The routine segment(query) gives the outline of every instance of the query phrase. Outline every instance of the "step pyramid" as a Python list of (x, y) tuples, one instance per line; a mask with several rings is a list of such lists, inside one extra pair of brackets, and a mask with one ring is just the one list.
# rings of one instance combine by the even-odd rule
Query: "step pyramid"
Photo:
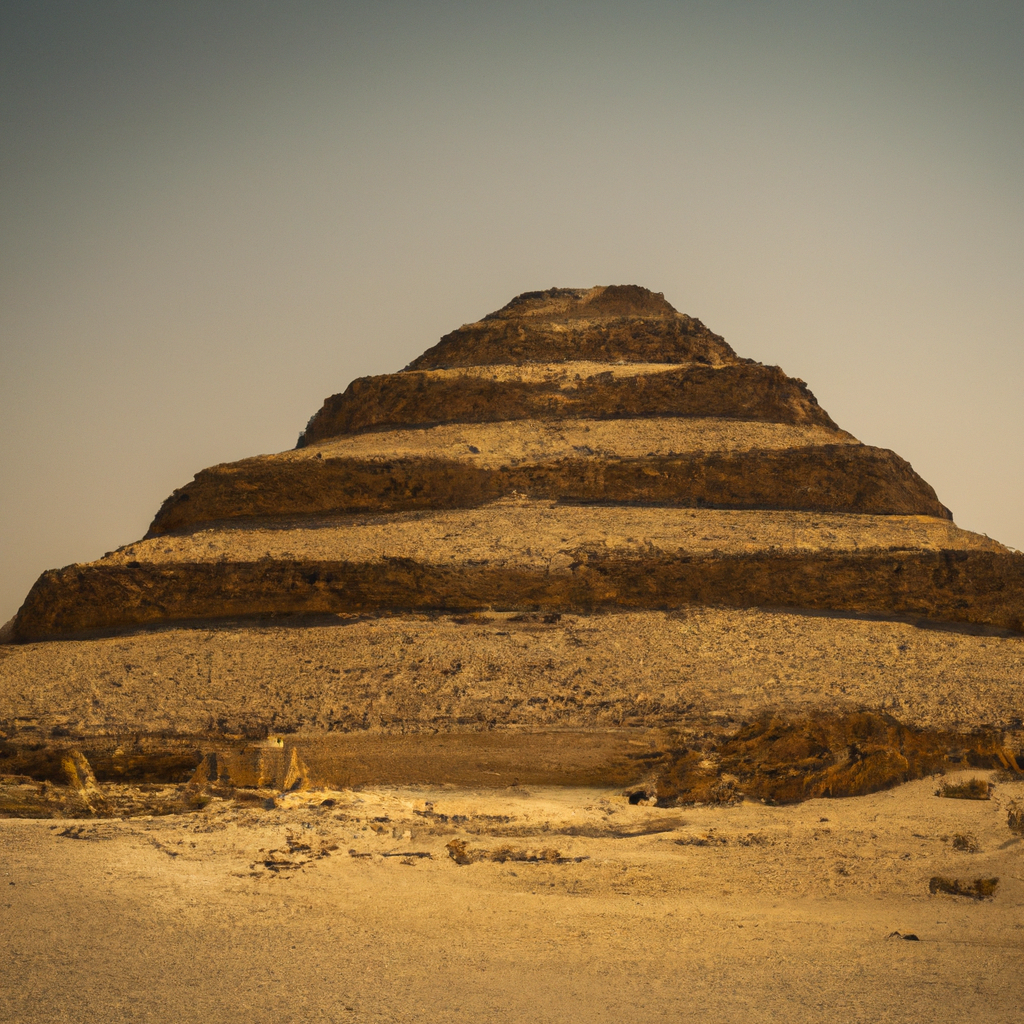
[[(0, 662), (0, 714), (10, 750), (38, 776), (73, 742), (115, 777), (125, 735), (133, 737), (136, 772), (180, 774), (219, 750), (221, 772), (252, 785), (297, 774), (338, 785), (373, 779), (479, 781), (486, 775), (582, 782), (599, 777), (687, 790), (665, 752), (682, 735), (714, 737), (797, 715), (838, 750), (858, 728), (902, 762), (867, 788), (908, 772), (906, 728), (932, 730), (931, 764), (962, 749), (1012, 762), (1024, 668), (1024, 556), (955, 524), (933, 489), (896, 453), (863, 444), (832, 421), (802, 380), (736, 354), (724, 339), (645, 288), (613, 286), (525, 293), (496, 312), (454, 331), (400, 372), (355, 380), (314, 414), (292, 450), (207, 468), (163, 502), (145, 538), (95, 561), (43, 573), (16, 616)], [(985, 742), (962, 739), (985, 725)], [(629, 743), (647, 751), (630, 762)]]

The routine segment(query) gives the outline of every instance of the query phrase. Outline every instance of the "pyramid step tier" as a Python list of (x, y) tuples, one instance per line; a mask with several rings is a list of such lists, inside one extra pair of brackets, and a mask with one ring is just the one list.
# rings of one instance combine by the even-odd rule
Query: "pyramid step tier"
[(452, 460), (491, 469), (573, 457), (628, 458), (804, 448), (835, 444), (860, 445), (852, 435), (820, 426), (705, 418), (656, 417), (619, 420), (572, 419), (556, 420), (520, 420), (467, 424), (450, 424), (357, 433), (328, 438), (314, 446), (278, 454), (277, 459), (299, 461), (315, 458), (401, 459), (411, 457)]
[(483, 563), (547, 568), (555, 560), (563, 562), (585, 560), (592, 555), (626, 557), (656, 553), (676, 555), (746, 554), (767, 551), (807, 552), (924, 551), (988, 551), (1005, 554), (1009, 549), (985, 536), (960, 529), (949, 520), (919, 516), (884, 516), (773, 511), (659, 508), (639, 506), (569, 506), (553, 502), (514, 498), (494, 502), (475, 510), (414, 511), (382, 515), (362, 514), (311, 519), (228, 522), (182, 534), (167, 534), (132, 543), (106, 556), (96, 564), (125, 566), (134, 563), (319, 560), (365, 561), (399, 559), (440, 564)]
[(494, 366), (455, 371), (407, 372), (355, 379), (343, 393), (329, 397), (308, 424), (297, 445), (305, 447), (335, 436), (384, 427), (538, 419), (590, 418), (605, 419), (658, 416), (714, 417), (782, 423), (816, 425), (839, 431), (803, 382), (789, 377), (779, 368), (745, 361), (717, 368), (701, 365), (649, 365), (617, 367), (598, 371), (593, 364), (532, 365), (517, 372)]
[(623, 458), (581, 457), (556, 459), (493, 469), (469, 461), (428, 458), (372, 459), (265, 456), (208, 468), (166, 500), (150, 527), (149, 536), (193, 529), (204, 523), (251, 518), (290, 518), (330, 514), (477, 507), (503, 497), (516, 495), (581, 504), (647, 504), (664, 506), (863, 513), (885, 515), (923, 515), (951, 519), (951, 514), (938, 500), (933, 489), (893, 452), (862, 445), (840, 444), (795, 448)]
[(575, 289), (558, 288), (521, 294), (501, 309), (472, 324), (467, 324), (447, 335), (410, 364), (415, 369), (457, 366), (584, 360), (611, 362), (676, 362), (699, 361), (715, 365), (736, 360), (735, 353), (722, 337), (709, 330), (701, 321), (676, 311), (661, 295), (637, 286), (628, 285)]
[(407, 557), (365, 561), (315, 560), (94, 563), (45, 572), (34, 585), (13, 624), (16, 640), (34, 641), (106, 630), (205, 620), (423, 611), (472, 612), (486, 610), (560, 613), (623, 609), (681, 609), (695, 605), (731, 607), (792, 607), (970, 623), (1024, 633), (1024, 555), (980, 550), (953, 551), (769, 552), (698, 555), (658, 552), (629, 555), (582, 552), (545, 565), (469, 561), (462, 563), (418, 562)]

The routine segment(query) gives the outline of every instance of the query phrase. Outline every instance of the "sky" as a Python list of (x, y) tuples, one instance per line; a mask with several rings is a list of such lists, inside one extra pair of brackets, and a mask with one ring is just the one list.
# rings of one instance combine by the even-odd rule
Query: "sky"
[(359, 375), (396, 371), (450, 330), (485, 315), (526, 289), (620, 283), (646, 285), (726, 338), (738, 352), (803, 378), (840, 427), (908, 459), (964, 526), (1024, 549), (1024, 3), (986, 0), (532, 2), (234, 2), (0, 0), (0, 622), (13, 615), (41, 570), (93, 559), (142, 535), (163, 499), (205, 466), (290, 447), (323, 400)]

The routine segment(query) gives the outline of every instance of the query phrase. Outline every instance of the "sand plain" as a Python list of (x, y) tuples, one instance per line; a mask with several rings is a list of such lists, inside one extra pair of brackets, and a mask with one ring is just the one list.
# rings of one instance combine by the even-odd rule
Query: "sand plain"
[[(937, 798), (937, 779), (926, 779), (870, 796), (770, 808), (750, 801), (731, 806), (663, 809), (630, 804), (617, 791), (397, 789), (281, 794), (267, 808), (216, 799), (195, 814), (124, 820), (0, 821), (0, 1022), (162, 1022), (495, 1021), (909, 1022), (1018, 1021), (1024, 996), (1024, 840), (1007, 827), (1007, 807), (1024, 795), (1023, 782), (976, 772), (995, 781), (990, 801)], [(930, 893), (930, 878), (999, 878), (993, 897), (978, 899)], [(954, 848), (957, 836), (969, 838), (977, 852)]]

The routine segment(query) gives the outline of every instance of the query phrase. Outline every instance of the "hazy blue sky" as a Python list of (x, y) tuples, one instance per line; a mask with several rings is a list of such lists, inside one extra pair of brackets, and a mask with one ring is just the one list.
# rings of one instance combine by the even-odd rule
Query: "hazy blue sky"
[(705, 2), (325, 2), (0, 2), (0, 622), (12, 615), (40, 570), (93, 557), (140, 536), (165, 495), (205, 465), (289, 447), (323, 398), (359, 375), (397, 370), (448, 330), (497, 308), (518, 292), (555, 285), (642, 283), (724, 335), (739, 352), (803, 377), (835, 420), (866, 442), (897, 450), (935, 487), (960, 524), (1024, 549), (1024, 2)]

